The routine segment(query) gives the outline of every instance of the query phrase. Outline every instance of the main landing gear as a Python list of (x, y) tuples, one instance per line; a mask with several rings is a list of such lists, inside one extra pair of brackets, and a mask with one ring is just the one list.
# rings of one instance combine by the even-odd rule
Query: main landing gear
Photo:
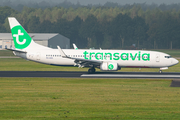
[(95, 73), (96, 69), (93, 67), (91, 68), (89, 68), (88, 71), (89, 74)]

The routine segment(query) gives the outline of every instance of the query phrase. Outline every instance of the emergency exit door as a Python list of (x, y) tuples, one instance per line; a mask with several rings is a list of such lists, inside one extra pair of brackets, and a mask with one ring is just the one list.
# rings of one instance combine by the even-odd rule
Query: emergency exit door
[(40, 61), (41, 55), (38, 51), (36, 58), (38, 61), (39, 59)]

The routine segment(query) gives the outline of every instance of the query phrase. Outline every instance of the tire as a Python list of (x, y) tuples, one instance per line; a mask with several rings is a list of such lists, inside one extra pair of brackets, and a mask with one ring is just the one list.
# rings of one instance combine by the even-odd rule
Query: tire
[(91, 68), (89, 69), (88, 70), (89, 75), (90, 74), (95, 73), (96, 69), (95, 68)]
[(96, 70), (95, 68), (92, 69), (93, 71), (94, 74)]
[(91, 74), (93, 73), (93, 70), (92, 69), (88, 69), (88, 73)]

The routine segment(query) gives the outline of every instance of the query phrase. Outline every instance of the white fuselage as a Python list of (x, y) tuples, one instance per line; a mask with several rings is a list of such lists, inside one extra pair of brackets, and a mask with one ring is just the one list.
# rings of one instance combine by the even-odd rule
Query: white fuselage
[[(174, 58), (170, 57), (170, 55), (160, 52), (153, 51), (135, 50), (99, 50), (81, 49), (77, 50), (71, 49), (63, 49), (64, 53), (68, 56), (74, 58), (79, 58), (91, 60), (97, 60), (105, 62), (110, 62), (117, 63), (119, 67), (129, 67), (148, 68), (160, 68), (172, 66), (178, 63), (178, 62), (179, 61)], [(74, 59), (63, 58), (58, 49), (38, 49), (32, 50), (34, 49), (30, 49), (25, 53), (14, 52), (17, 56), (30, 60), (46, 64), (63, 66), (65, 65), (70, 66), (74, 66)], [(84, 66), (87, 67), (89, 66)]]
[[(66, 49), (62, 50), (58, 45), (57, 48), (59, 49), (54, 49), (40, 45), (34, 42), (33, 40), (24, 29), (16, 19), (16, 18), (12, 17), (8, 17), (8, 19), (13, 38), (15, 47), (14, 49), (8, 49), (13, 51), (15, 55), (30, 60), (46, 64), (63, 66), (65, 65), (83, 67), (89, 67), (91, 68), (87, 71), (90, 73), (94, 73), (95, 72), (95, 68), (99, 68), (104, 71), (109, 71), (109, 70), (113, 71), (120, 70), (122, 66), (123, 67), (128, 67), (149, 68), (160, 68), (160, 70), (166, 69), (167, 67), (172, 66), (178, 63), (179, 61), (167, 54), (160, 52), (151, 51), (135, 50), (103, 50), (77, 49), (79, 50), (71, 49)], [(75, 45), (74, 43), (74, 47), (77, 48)]]

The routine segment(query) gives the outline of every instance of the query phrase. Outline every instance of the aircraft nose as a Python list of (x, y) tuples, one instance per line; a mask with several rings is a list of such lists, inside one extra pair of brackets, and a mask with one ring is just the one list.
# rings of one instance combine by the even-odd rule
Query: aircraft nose
[(179, 61), (177, 59), (173, 58), (173, 64), (175, 65), (179, 63)]

